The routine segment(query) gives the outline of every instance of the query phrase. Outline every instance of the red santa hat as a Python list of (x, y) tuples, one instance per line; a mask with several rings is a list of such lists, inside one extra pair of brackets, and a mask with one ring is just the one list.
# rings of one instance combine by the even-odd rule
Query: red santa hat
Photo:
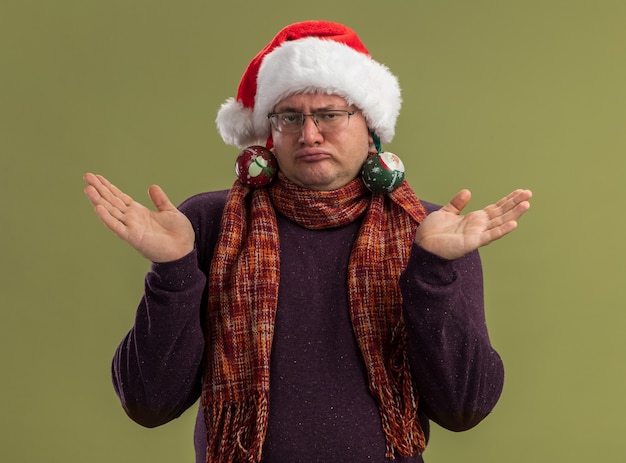
[(325, 21), (307, 21), (290, 25), (281, 30), (251, 61), (241, 79), (236, 99), (230, 97), (219, 109), (216, 121), (219, 133), (227, 144), (242, 147), (257, 144), (265, 144), (270, 136), (270, 124), (267, 117), (277, 103), (289, 96), (299, 93), (326, 93), (344, 97), (349, 105), (354, 105), (360, 109), (368, 124), (369, 129), (378, 135), (382, 143), (390, 142), (395, 132), (395, 124), (401, 105), (401, 96), (398, 80), (387, 67), (373, 60), (366, 48), (353, 30), (343, 25)]

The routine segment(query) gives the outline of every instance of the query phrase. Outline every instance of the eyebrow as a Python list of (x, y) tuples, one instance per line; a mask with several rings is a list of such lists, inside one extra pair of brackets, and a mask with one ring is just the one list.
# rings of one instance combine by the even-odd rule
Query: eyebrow
[[(350, 106), (345, 107), (337, 107), (333, 103), (323, 107), (316, 108), (311, 110), (311, 113), (314, 113), (322, 111), (337, 110), (344, 110), (351, 111)], [(294, 107), (289, 106), (282, 108), (279, 106), (273, 111), (277, 113), (280, 112), (289, 112), (302, 113), (303, 111)]]

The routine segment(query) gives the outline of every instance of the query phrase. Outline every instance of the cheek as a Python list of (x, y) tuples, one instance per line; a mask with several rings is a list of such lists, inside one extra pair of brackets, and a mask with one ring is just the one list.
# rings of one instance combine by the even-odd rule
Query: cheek
[(279, 170), (284, 172), (289, 171), (290, 167), (289, 166), (289, 162), (290, 156), (287, 155), (288, 151), (284, 151), (284, 147), (278, 147), (277, 148), (275, 144), (272, 150), (278, 164)]
[(359, 156), (355, 161), (354, 164), (356, 169), (360, 172), (360, 171), (365, 163), (369, 155), (368, 151), (366, 150), (363, 155)]
[(368, 133), (367, 137), (361, 138), (360, 148), (357, 149), (359, 156), (360, 160), (364, 163), (370, 153), (376, 151), (373, 141)]
[(278, 133), (272, 133), (273, 152), (277, 158), (283, 153), (291, 151), (290, 142), (290, 138), (284, 137), (281, 133), (277, 132)]

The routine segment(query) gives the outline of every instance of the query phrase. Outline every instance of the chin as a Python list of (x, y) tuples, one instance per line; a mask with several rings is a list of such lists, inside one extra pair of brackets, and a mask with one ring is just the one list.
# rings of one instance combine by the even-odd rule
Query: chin
[(338, 189), (344, 186), (353, 180), (354, 176), (340, 175), (335, 171), (330, 171), (319, 169), (315, 171), (300, 172), (301, 175), (287, 176), (293, 182), (305, 188), (318, 191), (330, 191)]

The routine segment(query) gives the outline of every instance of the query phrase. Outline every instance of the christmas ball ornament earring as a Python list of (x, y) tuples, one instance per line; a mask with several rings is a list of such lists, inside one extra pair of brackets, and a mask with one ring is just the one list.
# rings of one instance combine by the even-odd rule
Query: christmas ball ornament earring
[(259, 145), (255, 145), (245, 148), (238, 156), (235, 165), (235, 172), (240, 182), (246, 186), (254, 188), (261, 188), (272, 182), (278, 171), (278, 164), (275, 157), (271, 151), (264, 147)]
[(362, 179), (367, 188), (375, 193), (386, 194), (390, 193), (398, 187), (404, 179), (405, 175), (404, 165), (398, 156), (389, 152), (382, 152), (379, 138), (376, 134), (372, 134), (377, 151), (376, 153), (368, 157), (361, 170)]

